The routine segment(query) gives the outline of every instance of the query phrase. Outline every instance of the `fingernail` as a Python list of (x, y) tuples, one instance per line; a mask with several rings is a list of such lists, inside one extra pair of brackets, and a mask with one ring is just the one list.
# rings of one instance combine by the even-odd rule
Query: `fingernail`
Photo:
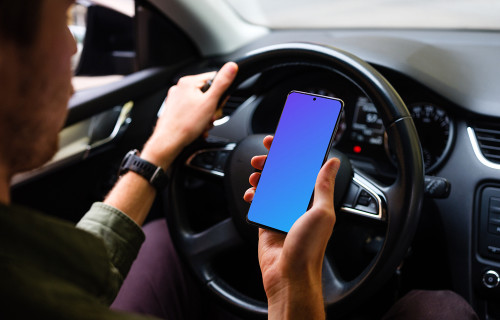
[(246, 200), (244, 201), (248, 201), (251, 202), (253, 199), (254, 195), (251, 191), (247, 190), (246, 192), (245, 190), (245, 193), (243, 197)]
[(225, 65), (227, 65), (228, 71), (231, 75), (235, 74), (237, 70), (237, 64), (233, 62), (229, 62)]
[(338, 161), (334, 161), (334, 166), (335, 170), (336, 170), (338, 171), (340, 167), (340, 163), (341, 164), (339, 159), (337, 158), (335, 159)]

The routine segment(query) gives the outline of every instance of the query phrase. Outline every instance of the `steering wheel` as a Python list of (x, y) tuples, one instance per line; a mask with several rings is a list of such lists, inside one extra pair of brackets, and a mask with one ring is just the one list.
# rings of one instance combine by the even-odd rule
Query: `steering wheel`
[[(235, 62), (240, 66), (237, 78), (225, 94), (230, 95), (239, 85), (256, 74), (283, 67), (305, 67), (318, 68), (341, 76), (358, 87), (371, 99), (383, 121), (397, 164), (397, 177), (391, 185), (384, 185), (352, 167), (347, 157), (336, 151), (333, 155), (340, 157), (341, 163), (335, 186), (335, 212), (359, 216), (360, 219), (385, 225), (385, 240), (380, 250), (360, 274), (352, 280), (343, 280), (335, 266), (335, 261), (326, 255), (323, 270), (323, 290), (325, 305), (329, 312), (339, 314), (360, 303), (387, 282), (406, 254), (414, 235), (418, 221), (423, 197), (424, 175), (422, 155), (418, 135), (410, 115), (402, 100), (390, 84), (369, 64), (350, 54), (335, 48), (306, 43), (291, 43), (266, 47), (250, 53)], [(250, 160), (253, 156), (268, 153), (262, 144), (263, 135), (252, 135), (248, 127), (240, 123), (250, 123), (251, 112), (249, 106), (258, 103), (258, 98), (252, 97), (243, 104), (227, 123), (211, 129), (210, 138), (206, 143), (194, 144), (174, 163), (168, 195), (170, 199), (167, 219), (174, 244), (186, 262), (210, 291), (236, 309), (247, 315), (267, 315), (267, 304), (249, 296), (225, 282), (213, 267), (214, 261), (218, 255), (255, 240), (256, 228), (247, 225), (245, 221), (249, 206), (242, 198), (245, 190), (249, 188), (248, 177), (254, 170), (250, 165)], [(187, 171), (193, 169), (207, 173), (205, 179), (223, 178), (226, 199), (232, 216), (202, 230), (193, 230), (188, 218), (187, 203), (194, 200), (186, 197), (185, 186)], [(247, 122), (235, 121), (242, 116)]]

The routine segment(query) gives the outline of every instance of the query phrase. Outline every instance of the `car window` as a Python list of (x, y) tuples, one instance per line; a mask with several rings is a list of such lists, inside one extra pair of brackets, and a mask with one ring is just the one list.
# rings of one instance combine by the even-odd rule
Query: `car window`
[(273, 28), (403, 28), (474, 29), (500, 30), (500, 1), (496, 0), (371, 0), (304, 0), (256, 0), (252, 1), (242, 0), (226, 0), (238, 14), (251, 23), (262, 25)]
[[(103, 39), (95, 36), (96, 32), (90, 35), (88, 31), (98, 29), (105, 30), (122, 29), (120, 25), (124, 23), (132, 25), (132, 19), (134, 15), (134, 0), (80, 0), (71, 6), (68, 12), (68, 26), (75, 39), (77, 46), (77, 52), (72, 58), (72, 68), (74, 76), (72, 80), (75, 91), (78, 91), (103, 85), (120, 80), (125, 75), (135, 70), (129, 67), (130, 60), (135, 58), (135, 53), (133, 50), (133, 41), (127, 40), (125, 41), (132, 43), (132, 49), (130, 45), (125, 49), (123, 43), (116, 47), (103, 48), (99, 43), (106, 43)], [(112, 25), (110, 28), (102, 28), (103, 20)], [(101, 62), (110, 65), (114, 66), (114, 68), (103, 68)], [(108, 38), (118, 38), (113, 34), (108, 34)], [(112, 17), (106, 20), (106, 16)], [(95, 24), (89, 27), (89, 23)], [(132, 32), (130, 32), (130, 37), (132, 37)], [(92, 40), (87, 38), (92, 36)], [(119, 38), (125, 38), (121, 35)], [(129, 22), (125, 19), (129, 18)], [(91, 17), (89, 20), (89, 13)]]

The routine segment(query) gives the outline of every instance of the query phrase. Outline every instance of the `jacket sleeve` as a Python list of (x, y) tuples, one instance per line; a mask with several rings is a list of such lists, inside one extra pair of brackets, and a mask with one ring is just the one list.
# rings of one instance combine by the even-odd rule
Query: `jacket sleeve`
[(128, 273), (133, 262), (136, 258), (139, 250), (145, 238), (143, 231), (136, 223), (125, 214), (117, 209), (101, 202), (95, 202), (91, 208), (77, 224), (76, 227), (95, 235), (103, 240), (110, 259), (110, 284), (109, 291), (103, 298), (104, 302), (110, 304), (116, 296), (122, 284), (124, 279)]

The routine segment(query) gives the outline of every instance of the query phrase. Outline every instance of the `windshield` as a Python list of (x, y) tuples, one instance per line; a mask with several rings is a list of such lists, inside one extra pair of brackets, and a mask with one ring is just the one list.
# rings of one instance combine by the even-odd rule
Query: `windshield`
[(473, 29), (500, 30), (500, 0), (494, 0), (251, 0), (226, 0), (233, 9), (248, 22), (273, 28), (401, 28), (434, 29)]

